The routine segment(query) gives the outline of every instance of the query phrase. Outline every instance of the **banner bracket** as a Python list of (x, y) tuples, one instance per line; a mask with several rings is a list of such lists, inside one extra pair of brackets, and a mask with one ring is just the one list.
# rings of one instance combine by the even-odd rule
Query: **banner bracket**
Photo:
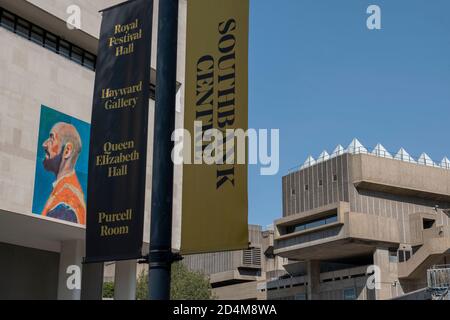
[(170, 264), (176, 262), (181, 261), (184, 259), (182, 255), (181, 254), (177, 252), (175, 253), (170, 251), (162, 250), (152, 250), (149, 254), (142, 257), (142, 259), (138, 260), (138, 264), (148, 264), (155, 267), (167, 267), (169, 263)]

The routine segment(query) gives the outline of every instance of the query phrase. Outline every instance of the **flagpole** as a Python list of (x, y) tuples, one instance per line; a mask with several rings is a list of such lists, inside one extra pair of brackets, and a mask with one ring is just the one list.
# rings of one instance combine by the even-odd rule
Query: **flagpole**
[(170, 300), (170, 292), (171, 264), (175, 261), (171, 250), (173, 185), (174, 166), (171, 156), (174, 145), (171, 137), (175, 127), (176, 79), (178, 20), (178, 0), (159, 0), (157, 63), (156, 93), (153, 162), (151, 214), (150, 248), (149, 257), (149, 299), (154, 300)]

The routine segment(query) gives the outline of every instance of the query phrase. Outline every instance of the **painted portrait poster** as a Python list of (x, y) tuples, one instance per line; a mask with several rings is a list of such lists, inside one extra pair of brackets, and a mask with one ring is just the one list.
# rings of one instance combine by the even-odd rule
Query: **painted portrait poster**
[(84, 225), (86, 224), (86, 202), (88, 170), (88, 161), (90, 128), (89, 124), (45, 106), (41, 106), (40, 123), (38, 140), (33, 205), (32, 209), (33, 213), (48, 217)]

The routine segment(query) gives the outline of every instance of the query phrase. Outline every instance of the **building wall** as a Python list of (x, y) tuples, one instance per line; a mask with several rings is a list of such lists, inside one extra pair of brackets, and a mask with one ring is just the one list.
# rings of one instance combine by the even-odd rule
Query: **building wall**
[(411, 237), (410, 215), (419, 212), (430, 213), (436, 216), (437, 223), (448, 226), (449, 222), (448, 216), (441, 212), (436, 212), (435, 205), (439, 205), (440, 208), (446, 208), (450, 206), (450, 203), (443, 202), (432, 200), (423, 199), (415, 197), (398, 195), (369, 190), (358, 190), (351, 185), (351, 211), (397, 219), (399, 223), (399, 234), (401, 243), (410, 243)]
[[(358, 155), (344, 154), (313, 166), (291, 173), (283, 178), (283, 217), (292, 215), (341, 201), (350, 202), (350, 212), (364, 213), (398, 220), (399, 224), (400, 243), (407, 243), (411, 242), (410, 227), (410, 214), (420, 212), (435, 214), (437, 222), (442, 225), (449, 226), (450, 218), (442, 212), (435, 210), (436, 204), (440, 208), (450, 208), (450, 202), (430, 198), (398, 194), (386, 191), (371, 190), (357, 187), (353, 183), (359, 179), (359, 161), (361, 156), (366, 157), (365, 161), (370, 161), (370, 171), (378, 168), (378, 172), (371, 173), (375, 176), (384, 177), (382, 163), (390, 162), (396, 165), (395, 174), (410, 177), (402, 179), (409, 182), (412, 188), (414, 183), (418, 185), (433, 185), (432, 175), (426, 180), (414, 181), (415, 169), (428, 169), (433, 170), (432, 174), (440, 174), (446, 176), (448, 170), (437, 168), (425, 168), (421, 165), (408, 163), (366, 155)], [(393, 179), (400, 181), (400, 176)], [(307, 184), (309, 190), (304, 189)], [(321, 179), (322, 186), (318, 185)]]
[(4, 44), (0, 53), (0, 66), (2, 73), (0, 80), (0, 205), (3, 210), (20, 213), (31, 213), (34, 181), (39, 123), (41, 105), (45, 105), (84, 121), (90, 122), (94, 76), (93, 72), (7, 30), (0, 28), (0, 41)]
[[(190, 270), (199, 271), (207, 275), (234, 270), (241, 266), (243, 261), (243, 253), (242, 249), (237, 251), (228, 251), (191, 255), (185, 256), (183, 262)], [(249, 239), (251, 247), (262, 247), (262, 228), (258, 226), (249, 225)]]
[(81, 27), (83, 31), (92, 36), (98, 38), (100, 29), (101, 19), (100, 20), (101, 15), (99, 11), (105, 8), (124, 2), (126, 0), (97, 0), (93, 1), (77, 0), (25, 0), (28, 2), (62, 20), (66, 21), (68, 14), (66, 11), (69, 6), (76, 5), (81, 8), (82, 16), (82, 23)]
[[(294, 172), (284, 177), (282, 181), (283, 207), (283, 217), (289, 216), (341, 201), (349, 202), (349, 172), (348, 167), (349, 155), (345, 154), (313, 166)], [(323, 185), (318, 185), (321, 180)], [(305, 189), (308, 185), (308, 190)]]
[(234, 285), (226, 286), (218, 288), (213, 289), (213, 295), (221, 300), (257, 300), (258, 297), (257, 292), (257, 284), (256, 280), (251, 282), (243, 283)]
[(32, 249), (0, 243), (0, 275), (8, 275), (0, 277), (0, 300), (9, 299), (55, 300), (57, 296), (59, 254), (51, 252)]
[[(89, 123), (91, 118), (95, 72), (90, 70), (1, 27), (0, 28), (0, 41), (4, 44), (0, 53), (0, 66), (2, 73), (0, 80), (0, 208), (10, 212), (31, 214), (37, 149), (40, 109), (44, 105)], [(86, 40), (86, 44), (97, 41), (101, 20), (99, 10), (124, 1), (120, 0), (100, 0), (96, 1), (76, 0), (0, 0), (0, 4), (20, 16), (24, 15), (34, 23), (43, 27), (48, 25), (56, 35), (65, 34), (64, 38), (77, 44)], [(149, 118), (145, 218), (144, 239), (148, 244), (150, 229), (150, 205), (152, 177), (153, 136), (154, 118), (154, 101), (150, 100)], [(173, 247), (179, 249), (181, 216), (181, 166), (176, 166), (175, 171), (174, 200), (174, 220)], [(180, 0), (180, 9), (177, 78), (180, 83), (184, 81), (186, 10), (186, 0)], [(68, 16), (66, 12), (67, 6), (77, 4), (81, 9), (82, 30), (67, 31), (65, 21)], [(158, 1), (155, 1), (152, 53), (152, 68), (156, 67), (156, 53)], [(184, 87), (182, 84), (178, 93), (176, 127), (182, 127), (184, 102), (183, 103)], [(48, 24), (49, 17), (60, 22)]]

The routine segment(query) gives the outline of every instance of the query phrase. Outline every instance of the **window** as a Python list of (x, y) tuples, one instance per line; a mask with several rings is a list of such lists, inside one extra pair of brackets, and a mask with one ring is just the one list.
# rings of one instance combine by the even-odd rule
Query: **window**
[(306, 184), (305, 183), (304, 190), (307, 191), (309, 190), (309, 186)]
[(398, 253), (399, 262), (401, 263), (405, 261), (404, 252), (403, 250), (399, 250)]
[(95, 71), (96, 65), (96, 56), (70, 43), (34, 24), (26, 20), (21, 18), (10, 12), (0, 7), (0, 25), (6, 29), (52, 51), (61, 55), (91, 70)]
[(295, 189), (291, 189), (291, 195), (294, 196), (296, 195), (296, 193)]
[(37, 44), (42, 46), (43, 44), (44, 46), (44, 31), (41, 29), (34, 26), (33, 26), (31, 30), (31, 40)]
[(30, 37), (29, 36), (30, 30), (30, 24), (27, 22), (21, 19), (17, 19), (17, 22), (15, 28), (15, 32), (20, 35), (26, 38)]
[(423, 228), (424, 230), (432, 228), (434, 226), (435, 220), (427, 219), (423, 219)]
[(326, 224), (329, 224), (334, 223), (338, 221), (337, 215), (333, 215), (335, 216), (331, 216), (326, 219)]
[(54, 52), (57, 52), (58, 48), (58, 38), (54, 35), (50, 33), (47, 32), (45, 35), (45, 46), (48, 50), (49, 49)]
[(15, 19), (14, 15), (11, 14), (2, 10), (0, 13), (1, 13), (1, 26), (2, 26), (9, 30), (14, 32)]
[(323, 187), (323, 180), (319, 180), (318, 184), (320, 188), (322, 185)]
[(72, 60), (80, 64), (82, 64), (83, 50), (78, 47), (74, 46), (72, 46), (71, 59)]
[(337, 222), (338, 220), (337, 214), (335, 214), (330, 216), (302, 223), (290, 226), (289, 225), (286, 229), (287, 234), (306, 230), (315, 228), (333, 223)]
[(389, 262), (392, 263), (398, 263), (398, 254), (396, 250), (389, 250)]
[(405, 261), (408, 261), (411, 257), (411, 252), (409, 251), (405, 251)]
[(299, 293), (295, 294), (294, 300), (306, 300), (306, 294), (304, 293)]
[(95, 65), (96, 61), (95, 56), (86, 52), (85, 51), (84, 61), (83, 65), (87, 67), (92, 70), (95, 70)]
[(338, 179), (337, 180), (337, 176), (335, 173), (333, 176), (333, 180), (335, 183)]
[(346, 288), (348, 289), (344, 289), (343, 294), (344, 296), (344, 300), (355, 300), (357, 299), (356, 294), (356, 289), (354, 288)]
[(411, 257), (411, 251), (407, 250), (399, 250), (399, 262), (404, 262), (408, 261)]
[(59, 51), (60, 55), (67, 57), (65, 58), (70, 58), (71, 44), (63, 40), (60, 40), (59, 47)]
[(325, 225), (326, 223), (326, 219), (324, 220), (318, 220), (308, 223), (305, 225), (305, 229), (310, 229)]

